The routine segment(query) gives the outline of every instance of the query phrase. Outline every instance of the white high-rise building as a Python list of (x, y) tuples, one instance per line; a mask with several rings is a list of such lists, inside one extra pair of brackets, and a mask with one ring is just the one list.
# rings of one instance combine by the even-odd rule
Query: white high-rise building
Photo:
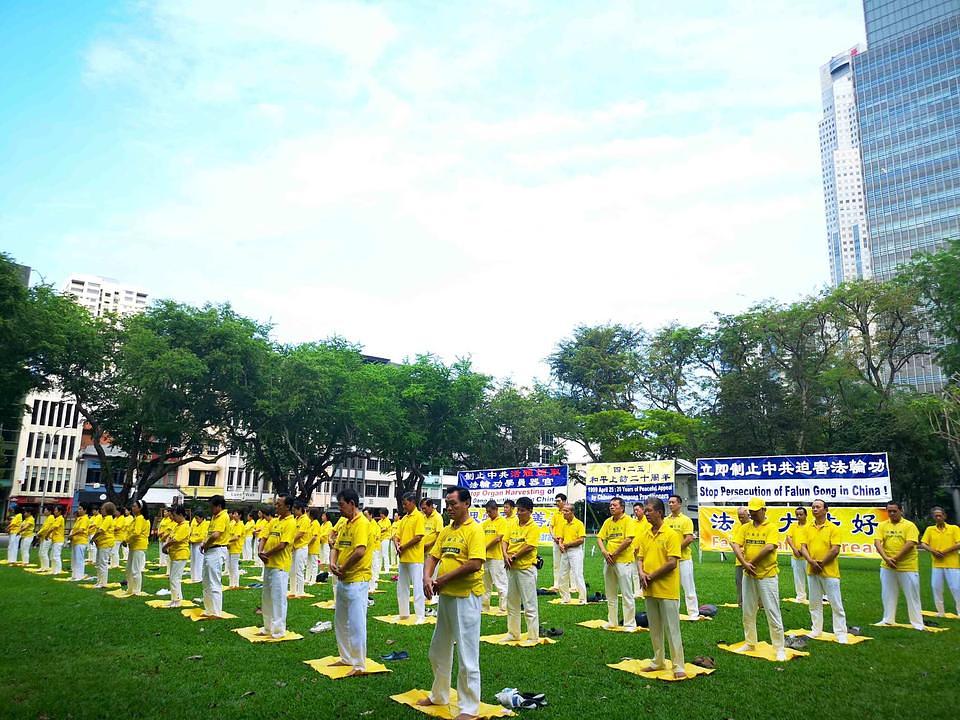
[(824, 194), (828, 252), (832, 285), (836, 286), (846, 280), (872, 278), (871, 255), (866, 220), (858, 121), (851, 58), (864, 49), (859, 45), (846, 52), (835, 56), (820, 69), (823, 115), (819, 125), (819, 134)]
[(134, 286), (124, 285), (113, 279), (90, 275), (72, 274), (63, 287), (64, 292), (73, 295), (76, 301), (96, 317), (109, 313), (124, 316), (140, 312), (147, 308), (147, 292)]

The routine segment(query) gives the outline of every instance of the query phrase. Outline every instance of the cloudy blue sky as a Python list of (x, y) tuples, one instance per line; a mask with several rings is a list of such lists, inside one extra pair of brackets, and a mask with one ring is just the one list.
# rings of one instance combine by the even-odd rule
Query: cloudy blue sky
[(341, 334), (395, 360), (422, 352), (471, 357), (480, 370), (524, 382), (547, 375), (542, 360), (575, 325), (616, 321), (654, 327), (672, 320), (696, 324), (764, 298), (793, 299), (828, 280), (817, 136), (820, 107), (818, 66), (864, 37), (859, 0), (717, 1), (498, 1), (140, 0), (136, 2), (12, 0), (0, 4), (0, 247), (59, 286), (70, 272), (98, 273), (142, 286), (153, 295), (194, 303), (229, 301), (240, 311), (274, 323), (279, 340), (297, 341)]

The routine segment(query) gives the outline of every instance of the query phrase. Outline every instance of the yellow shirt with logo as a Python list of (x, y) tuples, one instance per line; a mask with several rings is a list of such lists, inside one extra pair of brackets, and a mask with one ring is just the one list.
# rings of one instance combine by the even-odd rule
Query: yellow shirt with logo
[(365, 546), (365, 551), (362, 558), (350, 566), (342, 579), (343, 583), (367, 582), (371, 579), (372, 571), (372, 558), (374, 547), (379, 536), (379, 527), (358, 511), (354, 518), (348, 522), (345, 518), (336, 540), (337, 564), (342, 565), (353, 553), (355, 548)]
[(380, 529), (380, 537), (381, 543), (385, 540), (391, 538), (394, 534), (391, 521), (387, 518), (380, 518), (377, 522), (378, 526)]
[(560, 510), (555, 510), (551, 518), (550, 523), (552, 537), (559, 538), (562, 536), (563, 528), (566, 524), (565, 518)]
[(652, 598), (678, 600), (680, 587), (679, 561), (682, 555), (681, 544), (682, 536), (663, 522), (658, 532), (654, 532), (651, 525), (640, 535), (639, 556), (645, 573), (652, 574), (664, 566), (672, 556), (679, 562), (675, 568), (652, 582), (645, 590), (645, 597)]
[(796, 553), (791, 550), (795, 557), (803, 557), (799, 553), (799, 549), (805, 541), (806, 534), (811, 524), (810, 522), (802, 526), (798, 523), (794, 522), (790, 526), (786, 534), (787, 538), (793, 541), (797, 549)]
[(296, 521), (292, 514), (281, 519), (278, 515), (270, 524), (267, 533), (264, 552), (267, 553), (285, 542), (283, 549), (270, 556), (265, 563), (265, 567), (289, 571), (292, 563), (292, 553), (296, 530)]
[(438, 534), (443, 526), (442, 514), (434, 510), (430, 516), (424, 515), (424, 547), (429, 546), (436, 541)]
[[(478, 559), (482, 561), (486, 558), (487, 552), (484, 532), (475, 520), (470, 516), (458, 527), (451, 524), (441, 529), (437, 541), (431, 550), (431, 556), (439, 560), (438, 577), (455, 570), (470, 560)], [(459, 577), (443, 585), (439, 591), (441, 595), (456, 597), (481, 596), (484, 591), (482, 562), (478, 570)]]
[(513, 524), (507, 528), (507, 546), (508, 555), (514, 555), (525, 545), (532, 545), (534, 550), (514, 560), (511, 567), (515, 570), (521, 570), (531, 567), (536, 563), (538, 555), (537, 549), (540, 537), (540, 528), (531, 518), (525, 525)]
[(632, 519), (634, 523), (634, 540), (632, 544), (632, 547), (634, 551), (635, 557), (639, 557), (640, 547), (642, 535), (651, 528), (649, 521), (642, 515), (639, 519), (634, 515)]
[[(585, 537), (585, 529), (582, 521), (574, 517), (572, 521), (568, 522), (565, 522), (561, 537), (562, 541), (566, 544)], [(577, 547), (583, 547), (581, 545)]]
[[(602, 540), (607, 551), (612, 554), (615, 563), (628, 563), (634, 561), (635, 555), (632, 542), (635, 537), (636, 530), (634, 520), (623, 514), (618, 521), (611, 516), (605, 520), (598, 535), (598, 539)], [(616, 552), (619, 547), (628, 537), (632, 541), (621, 552)]]
[(99, 532), (96, 537), (95, 541), (97, 548), (112, 548), (115, 543), (114, 528), (115, 522), (113, 517), (101, 516), (101, 520), (98, 528)]
[(21, 513), (17, 513), (10, 519), (8, 527), (8, 531), (10, 535), (15, 535), (19, 534), (20, 528), (22, 524), (23, 517)]
[(328, 543), (333, 530), (333, 525), (328, 521), (324, 521), (320, 526), (319, 539), (322, 544)]
[(168, 553), (171, 560), (176, 561), (181, 561), (189, 559), (190, 555), (189, 540), (191, 532), (190, 524), (185, 521), (178, 523), (174, 520), (170, 532)]
[(295, 519), (296, 530), (296, 534), (294, 542), (294, 549), (300, 549), (307, 548), (310, 542), (310, 528), (311, 520), (308, 514), (305, 512)]
[(313, 555), (319, 555), (323, 541), (321, 534), (322, 532), (321, 525), (319, 520), (312, 520), (310, 524), (310, 538), (308, 546), (308, 554)]
[[(818, 561), (827, 556), (833, 545), (842, 546), (843, 536), (839, 528), (830, 521), (826, 520), (819, 527), (815, 522), (805, 525), (802, 544), (807, 546), (808, 552), (813, 559)], [(827, 578), (840, 578), (838, 556), (829, 562), (823, 565), (823, 570), (820, 575)], [(812, 575), (811, 564), (807, 563), (807, 574)]]
[(32, 516), (26, 516), (22, 521), (20, 528), (20, 536), (26, 538), (33, 537), (35, 530), (35, 518)]
[(213, 517), (211, 521), (205, 521), (206, 526), (206, 532), (203, 537), (205, 542), (213, 533), (220, 533), (216, 540), (212, 541), (208, 547), (228, 547), (231, 538), (230, 525), (231, 521), (226, 510), (221, 510)]
[[(895, 558), (907, 542), (911, 541), (915, 543), (919, 542), (919, 532), (915, 524), (908, 520), (902, 519), (896, 523), (887, 520), (880, 523), (877, 530), (877, 537), (880, 541), (887, 555)], [(896, 572), (918, 572), (918, 554), (916, 544), (897, 564)], [(884, 560), (882, 566), (890, 569)]]
[(165, 540), (176, 524), (172, 518), (168, 517), (163, 517), (158, 526), (157, 535), (161, 542)]
[(150, 523), (148, 519), (141, 515), (135, 517), (131, 516), (131, 521), (127, 533), (127, 540), (128, 546), (131, 551), (146, 550), (149, 544)]
[[(926, 529), (921, 541), (935, 551), (943, 552), (959, 543), (960, 543), (960, 529), (957, 525), (945, 524), (944, 529), (940, 530), (936, 525), (931, 526)], [(933, 567), (937, 568), (960, 569), (960, 551), (955, 550), (942, 559), (932, 557)]]
[[(675, 532), (680, 535), (681, 539), (684, 539), (686, 535), (694, 535), (694, 527), (692, 519), (682, 513), (675, 516), (671, 514), (664, 518), (664, 523)], [(681, 560), (692, 560), (692, 543), (683, 549)]]
[(43, 539), (47, 539), (51, 530), (53, 526), (54, 517), (51, 513), (45, 517), (40, 529), (37, 534), (39, 538)]
[(760, 579), (778, 576), (777, 550), (772, 551), (762, 558), (758, 563), (753, 561), (768, 543), (779, 548), (779, 536), (777, 524), (765, 519), (758, 527), (751, 521), (738, 528), (742, 542), (737, 543), (741, 545), (745, 560), (755, 565), (755, 578)]
[[(488, 517), (480, 524), (484, 534), (486, 549), (485, 559), (502, 560), (502, 541), (505, 536), (506, 528), (506, 520), (502, 517), (498, 515), (496, 519), (492, 520)], [(501, 536), (501, 541), (497, 542), (491, 547), (488, 544), (497, 536)]]
[(249, 537), (253, 535), (256, 529), (256, 524), (254, 520), (248, 519), (244, 524), (244, 538)]
[(229, 535), (228, 554), (235, 555), (241, 554), (243, 550), (244, 539), (245, 535), (245, 529), (243, 521), (239, 520), (230, 520)]
[(206, 534), (203, 530), (203, 521), (197, 518), (193, 518), (190, 522), (190, 534), (189, 541), (192, 543), (197, 543), (201, 542), (205, 539)]
[[(398, 521), (397, 537), (401, 546), (411, 541), (418, 535), (426, 537), (425, 518), (421, 510), (415, 509)], [(405, 549), (400, 555), (399, 562), (412, 563), (424, 563), (424, 547), (423, 538), (420, 541)]]
[(270, 522), (265, 518), (260, 518), (254, 523), (255, 531), (255, 535), (258, 540), (264, 538), (268, 529)]
[(70, 533), (71, 545), (85, 545), (89, 543), (88, 531), (90, 524), (88, 516), (84, 515), (75, 519)]

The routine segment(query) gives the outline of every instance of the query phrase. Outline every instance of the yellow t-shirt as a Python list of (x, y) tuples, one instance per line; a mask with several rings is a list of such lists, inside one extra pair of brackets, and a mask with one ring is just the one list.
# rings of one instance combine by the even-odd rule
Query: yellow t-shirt
[(779, 547), (779, 535), (777, 525), (769, 520), (765, 520), (762, 524), (757, 526), (751, 521), (738, 528), (742, 542), (737, 542), (742, 546), (745, 559), (755, 565), (756, 572), (755, 577), (760, 579), (778, 576), (777, 551), (773, 551), (762, 558), (757, 565), (753, 560), (763, 549), (768, 543)]
[(349, 568), (342, 580), (343, 583), (367, 582), (371, 579), (372, 571), (372, 557), (376, 541), (379, 536), (379, 527), (374, 523), (368, 520), (361, 512), (357, 512), (354, 518), (348, 522), (345, 518), (336, 540), (337, 564), (340, 565), (348, 559), (357, 547), (364, 546), (365, 550), (363, 557)]
[(14, 535), (19, 534), (20, 528), (22, 523), (23, 517), (21, 513), (17, 513), (10, 519), (8, 527), (8, 531), (10, 535)]
[[(931, 526), (926, 529), (922, 538), (922, 542), (931, 548), (940, 552), (944, 551), (960, 542), (960, 529), (957, 525), (945, 524), (944, 529), (940, 530), (936, 525)], [(960, 553), (956, 550), (941, 559), (932, 556), (933, 567), (956, 569), (960, 568)]]
[(305, 512), (295, 519), (295, 533), (294, 548), (297, 549), (307, 548), (310, 542), (310, 536), (311, 532), (310, 528), (311, 520), (308, 514)]
[(569, 522), (565, 522), (562, 533), (561, 539), (566, 544), (585, 537), (585, 530), (583, 522), (575, 517)]
[(231, 520), (230, 523), (229, 533), (228, 554), (237, 555), (242, 553), (245, 534), (245, 529), (243, 521), (239, 520)]
[[(437, 541), (431, 550), (431, 556), (439, 560), (438, 575), (444, 575), (463, 565), (469, 560), (478, 559), (482, 561), (486, 558), (485, 535), (479, 524), (470, 516), (457, 528), (452, 523), (441, 529)], [(439, 594), (452, 597), (480, 596), (484, 593), (483, 576), (483, 563), (477, 571), (457, 578), (441, 587)]]
[(270, 523), (266, 518), (260, 518), (254, 523), (255, 529), (255, 534), (258, 540), (264, 538)]
[[(399, 520), (397, 524), (398, 540), (402, 546), (418, 535), (425, 536), (425, 518), (421, 510), (416, 509)], [(400, 556), (399, 561), (407, 563), (424, 563), (424, 546), (422, 538), (421, 540), (403, 551)]]
[(112, 548), (115, 543), (115, 538), (114, 531), (115, 521), (113, 517), (101, 516), (101, 521), (99, 525), (99, 533), (96, 537), (95, 541), (97, 548)]
[(63, 516), (53, 517), (53, 525), (49, 532), (49, 537), (53, 543), (63, 543), (65, 538), (65, 520)]
[[(743, 540), (742, 529), (746, 525), (738, 521), (731, 534), (729, 543), (736, 544), (743, 546)], [(735, 567), (740, 567), (741, 563), (738, 557), (734, 554)]]
[[(804, 526), (804, 535), (801, 543), (806, 545), (809, 554), (815, 560), (821, 560), (829, 553), (833, 545), (841, 546), (843, 541), (842, 533), (838, 527), (831, 522), (825, 520), (822, 526), (818, 526), (815, 522), (811, 522)], [(840, 578), (838, 556), (823, 566), (822, 577), (831, 578)], [(813, 574), (809, 562), (807, 566), (807, 575)]]
[(32, 516), (23, 517), (20, 527), (20, 536), (25, 538), (32, 537), (35, 531), (35, 518)]
[[(664, 518), (664, 523), (675, 532), (680, 535), (682, 541), (686, 535), (694, 535), (694, 526), (691, 518), (680, 512), (677, 516), (669, 515)], [(692, 543), (685, 548), (683, 547), (681, 560), (688, 560), (692, 559)]]
[(48, 535), (52, 529), (54, 517), (51, 513), (45, 517), (40, 529), (38, 533), (38, 537), (42, 539), (47, 539)]
[(387, 518), (380, 518), (377, 522), (380, 529), (380, 537), (381, 543), (385, 540), (392, 538), (394, 534), (391, 521)]
[(787, 538), (793, 541), (797, 548), (797, 552), (791, 551), (795, 557), (803, 557), (799, 553), (799, 549), (805, 541), (807, 531), (811, 524), (809, 521), (808, 523), (802, 526), (797, 523), (792, 523), (786, 534)]
[(249, 519), (243, 524), (244, 530), (244, 538), (249, 537), (253, 535), (256, 528), (256, 524), (254, 520)]
[[(617, 522), (612, 517), (608, 517), (604, 522), (598, 535), (598, 539), (602, 540), (607, 551), (613, 554), (622, 543), (628, 538), (634, 539), (636, 531), (634, 521), (624, 513)], [(635, 555), (632, 541), (626, 548), (613, 556), (615, 563), (628, 563), (634, 561)]]
[(434, 509), (433, 513), (429, 517), (424, 513), (424, 547), (430, 546), (436, 541), (438, 533), (442, 527), (442, 515)]
[(176, 561), (181, 561), (189, 559), (190, 555), (189, 540), (191, 532), (190, 524), (185, 521), (178, 523), (174, 520), (173, 525), (170, 531), (169, 547), (168, 552), (170, 559)]
[(514, 555), (525, 545), (532, 545), (534, 550), (514, 560), (511, 567), (515, 570), (522, 570), (533, 566), (537, 560), (540, 535), (540, 528), (531, 518), (524, 526), (518, 523), (508, 527), (507, 546), (508, 555)]
[(320, 528), (319, 539), (322, 545), (328, 543), (333, 530), (333, 525), (329, 521), (325, 521), (320, 524)]
[(641, 539), (644, 533), (650, 530), (651, 528), (649, 521), (642, 515), (639, 519), (633, 516), (634, 530), (635, 533), (634, 540), (632, 547), (634, 551), (635, 557), (639, 557)]
[(76, 518), (70, 533), (71, 545), (85, 545), (89, 543), (88, 530), (90, 525), (89, 516), (86, 515)]
[(506, 521), (503, 517), (498, 515), (497, 519), (491, 520), (488, 515), (480, 525), (484, 533), (484, 538), (485, 545), (490, 543), (496, 536), (501, 536), (501, 542), (497, 542), (491, 547), (487, 547), (485, 558), (489, 559), (502, 560), (502, 540), (504, 539), (506, 530)]
[(167, 538), (172, 529), (176, 524), (171, 517), (163, 517), (158, 526), (158, 537), (162, 542)]
[(115, 530), (116, 538), (124, 542), (128, 542), (130, 533), (133, 525), (134, 519), (132, 515), (128, 516), (122, 516), (119, 518), (121, 531), (118, 536)]
[(293, 545), (296, 533), (296, 520), (291, 514), (282, 519), (278, 517), (271, 522), (267, 532), (267, 538), (263, 552), (268, 552), (282, 543), (286, 543), (283, 549), (270, 556), (265, 564), (266, 567), (289, 571), (292, 563), (292, 557)]
[(129, 525), (127, 536), (127, 542), (130, 550), (146, 550), (149, 544), (150, 522), (144, 516), (140, 515), (135, 517), (131, 516), (132, 521)]
[[(902, 518), (897, 524), (887, 520), (881, 522), (878, 527), (877, 536), (880, 540), (886, 554), (894, 558), (908, 541), (912, 541), (916, 543), (919, 541), (919, 532), (915, 524), (908, 520)], [(918, 553), (915, 545), (897, 564), (896, 571), (901, 572), (918, 572)], [(888, 568), (886, 562), (882, 562), (882, 566)]]
[(652, 574), (666, 564), (669, 558), (677, 558), (679, 565), (671, 571), (653, 581), (645, 591), (645, 596), (651, 598), (679, 600), (680, 581), (679, 562), (682, 553), (681, 546), (682, 535), (668, 527), (665, 521), (660, 528), (659, 532), (654, 533), (652, 526), (645, 530), (640, 537), (640, 556), (644, 573)]
[(220, 534), (216, 540), (210, 543), (209, 547), (226, 547), (229, 545), (231, 536), (231, 521), (226, 510), (222, 510), (213, 517), (211, 521), (205, 521), (206, 531), (204, 534), (204, 542), (213, 532), (219, 532)]
[(190, 522), (190, 535), (189, 539), (190, 543), (197, 543), (201, 542), (205, 539), (206, 534), (203, 530), (203, 522), (197, 518), (193, 518)]
[(555, 511), (551, 518), (550, 524), (552, 536), (558, 538), (562, 537), (563, 529), (566, 524), (565, 518), (560, 510), (555, 510)]
[(317, 520), (312, 520), (310, 524), (310, 538), (308, 546), (308, 554), (313, 555), (319, 555), (323, 541), (321, 535), (321, 523)]

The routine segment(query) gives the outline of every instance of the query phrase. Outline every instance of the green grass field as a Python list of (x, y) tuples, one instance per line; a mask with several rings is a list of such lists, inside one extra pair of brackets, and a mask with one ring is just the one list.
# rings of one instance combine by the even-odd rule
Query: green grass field
[[(258, 623), (259, 589), (225, 593), (225, 610), (240, 616), (235, 620), (193, 623), (175, 611), (149, 609), (142, 598), (119, 599), (2, 565), (0, 569), (0, 717), (7, 718), (263, 718), (412, 718), (425, 717), (388, 699), (391, 694), (430, 686), (431, 676), (427, 655), (432, 626), (398, 627), (373, 620), (373, 615), (396, 612), (393, 583), (383, 581), (368, 623), (368, 655), (375, 658), (392, 650), (407, 649), (412, 659), (390, 665), (394, 673), (330, 682), (302, 662), (336, 653), (333, 633), (314, 635), (305, 632), (318, 619), (332, 619), (334, 613), (309, 606), (314, 600), (291, 600), (288, 627), (305, 635), (304, 641), (251, 645), (230, 629)], [(939, 621), (951, 631), (936, 634), (867, 626), (880, 618), (879, 574), (874, 561), (846, 560), (842, 564), (844, 597), (849, 623), (862, 626), (873, 641), (847, 647), (811, 641), (810, 656), (782, 664), (733, 655), (715, 648), (717, 642), (743, 639), (739, 610), (721, 608), (715, 621), (681, 624), (687, 660), (704, 653), (717, 659), (717, 673), (681, 683), (653, 682), (606, 667), (624, 657), (649, 658), (651, 650), (648, 634), (625, 635), (578, 627), (576, 621), (605, 617), (605, 605), (554, 607), (541, 598), (541, 623), (566, 630), (557, 644), (523, 650), (481, 644), (484, 701), (506, 686), (547, 693), (549, 708), (522, 713), (547, 718), (632, 718), (649, 713), (678, 719), (777, 718), (816, 714), (839, 718), (892, 714), (898, 717), (957, 718), (960, 699), (960, 621)], [(700, 602), (734, 602), (733, 566), (708, 553), (696, 568)], [(805, 606), (783, 603), (785, 628), (810, 627)], [(601, 559), (587, 553), (586, 574), (591, 591), (602, 590)], [(929, 587), (929, 558), (923, 555), (921, 573), (924, 609), (933, 608)], [(506, 618), (484, 616), (483, 634), (505, 632)], [(781, 557), (781, 594), (793, 595), (787, 560)], [(146, 579), (144, 589), (152, 593), (166, 585), (164, 580)], [(549, 586), (552, 576), (548, 557), (539, 584)], [(200, 585), (185, 585), (185, 598), (200, 596)], [(331, 598), (329, 585), (312, 588), (322, 600)], [(760, 613), (760, 639), (767, 639), (765, 620)], [(110, 580), (120, 580), (122, 571), (114, 571)], [(898, 619), (905, 621), (903, 601)]]

